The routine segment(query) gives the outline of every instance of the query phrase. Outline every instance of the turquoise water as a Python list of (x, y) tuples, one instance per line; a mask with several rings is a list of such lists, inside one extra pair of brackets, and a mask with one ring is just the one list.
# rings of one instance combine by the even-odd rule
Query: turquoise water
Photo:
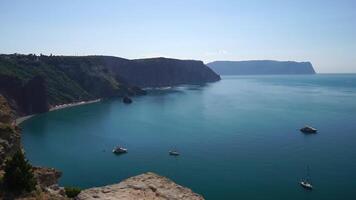
[[(54, 167), (64, 172), (60, 184), (78, 186), (85, 188), (119, 182), (125, 178), (149, 171), (161, 174), (201, 194), (208, 199), (356, 199), (356, 75), (299, 75), (297, 76), (225, 76), (220, 82), (199, 86), (184, 86), (158, 91), (150, 91), (148, 96), (134, 98), (134, 104), (125, 105), (119, 100), (107, 100), (99, 103), (70, 108), (39, 115), (23, 123), (23, 142), (28, 158), (33, 164)], [(306, 191), (298, 185), (299, 179), (306, 176), (306, 165), (310, 165), (310, 174), (316, 190)], [(305, 124), (309, 124), (319, 128), (319, 133), (315, 135), (304, 135), (297, 130)], [(110, 152), (116, 144), (122, 144), (130, 150), (128, 154), (116, 156)], [(177, 148), (182, 155), (176, 158), (167, 155), (170, 148)]]

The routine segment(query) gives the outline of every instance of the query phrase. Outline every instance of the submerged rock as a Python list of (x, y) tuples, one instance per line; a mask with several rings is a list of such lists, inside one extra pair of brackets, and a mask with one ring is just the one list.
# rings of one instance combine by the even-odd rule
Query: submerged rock
[(180, 199), (191, 200), (203, 200), (204, 198), (200, 195), (195, 193), (191, 190), (175, 183), (169, 179), (150, 172), (143, 174), (129, 178), (117, 184), (100, 187), (92, 188), (83, 191), (77, 196), (76, 200), (86, 200), (109, 199), (114, 200), (114, 199), (137, 200), (135, 199), (156, 200), (163, 200), (172, 199), (176, 200)]

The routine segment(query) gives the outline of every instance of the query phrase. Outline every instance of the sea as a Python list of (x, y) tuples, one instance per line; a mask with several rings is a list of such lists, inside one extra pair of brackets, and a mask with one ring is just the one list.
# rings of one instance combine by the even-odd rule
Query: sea
[[(133, 104), (126, 105), (118, 98), (109, 99), (96, 103), (59, 110), (37, 115), (22, 123), (22, 142), (28, 159), (33, 165), (52, 167), (64, 172), (59, 184), (63, 186), (76, 186), (84, 189), (91, 187), (117, 183), (127, 178), (147, 172), (153, 172), (166, 177), (202, 195), (208, 200), (235, 199), (265, 200), (287, 199), (291, 200), (310, 199), (316, 200), (341, 199), (356, 199), (356, 74), (318, 74), (311, 75), (222, 76), (222, 81), (200, 85), (183, 85), (175, 87), (148, 90), (147, 96), (133, 97)], [(313, 190), (306, 190), (299, 185), (299, 181), (304, 178), (308, 178), (314, 186)], [(317, 134), (305, 134), (299, 131), (306, 124), (318, 129)], [(128, 154), (114, 155), (111, 150), (118, 145), (128, 148)], [(169, 150), (177, 150), (181, 155), (175, 157), (168, 154)]]

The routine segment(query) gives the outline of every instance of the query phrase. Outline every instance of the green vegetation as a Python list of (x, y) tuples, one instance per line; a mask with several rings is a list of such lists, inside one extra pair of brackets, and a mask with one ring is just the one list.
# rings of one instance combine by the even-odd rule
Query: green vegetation
[(5, 166), (5, 174), (3, 178), (3, 183), (5, 187), (7, 190), (15, 193), (30, 192), (34, 190), (36, 185), (36, 181), (33, 174), (32, 167), (26, 159), (22, 151), (19, 151), (15, 153), (13, 157), (7, 160)]
[(66, 193), (67, 197), (72, 198), (76, 197), (81, 191), (81, 189), (76, 187), (65, 187), (65, 195)]
[(54, 105), (103, 97), (112, 96), (120, 93), (120, 85), (115, 74), (111, 73), (108, 69), (104, 67), (105, 63), (101, 57), (93, 56), (80, 57), (62, 56), (37, 56), (32, 54), (26, 55), (10, 54), (12, 55), (0, 55), (0, 78), (3, 76), (11, 77), (22, 82), (23, 85), (36, 76), (40, 76), (46, 79), (47, 93), (49, 104)]

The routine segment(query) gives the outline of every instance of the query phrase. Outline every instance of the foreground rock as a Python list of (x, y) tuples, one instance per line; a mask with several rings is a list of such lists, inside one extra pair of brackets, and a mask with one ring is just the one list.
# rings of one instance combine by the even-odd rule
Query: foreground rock
[(123, 181), (118, 184), (111, 185), (100, 187), (88, 189), (83, 191), (77, 196), (76, 200), (95, 200), (99, 199), (104, 200), (134, 200), (138, 199), (153, 200), (168, 200), (177, 200), (181, 199), (190, 200), (203, 200), (204, 198), (200, 195), (193, 192), (189, 189), (174, 183), (174, 182), (166, 178), (150, 172), (132, 177)]

